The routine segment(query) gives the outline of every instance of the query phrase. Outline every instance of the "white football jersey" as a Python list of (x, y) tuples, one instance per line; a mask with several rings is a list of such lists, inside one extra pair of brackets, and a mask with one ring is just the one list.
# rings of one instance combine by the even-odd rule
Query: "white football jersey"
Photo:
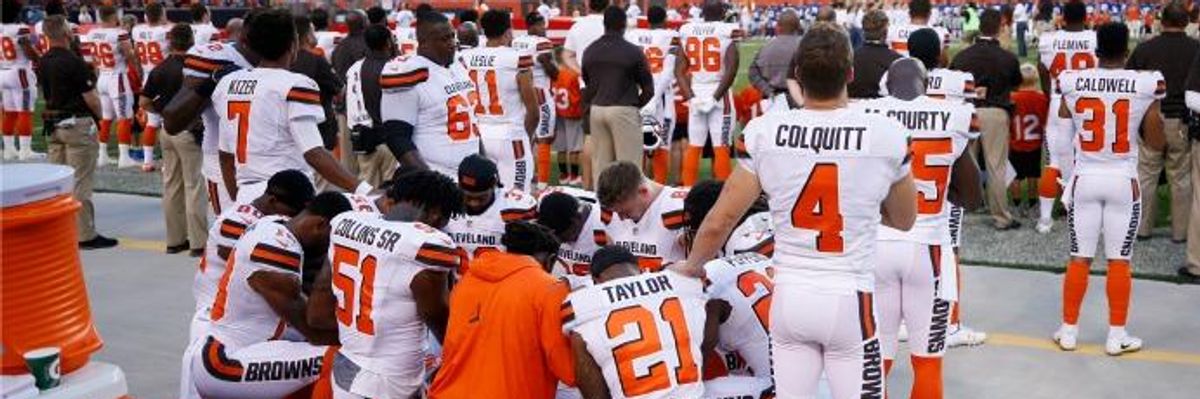
[(28, 40), (33, 45), (33, 40), (32, 31), (28, 25), (17, 23), (12, 24), (0, 24), (0, 68), (28, 68), (32, 67), (32, 61), (27, 58), (25, 53), (19, 44), (20, 40)]
[(679, 32), (667, 29), (634, 29), (626, 32), (625, 37), (627, 41), (641, 47), (646, 58), (649, 68), (654, 80), (655, 93), (664, 93), (669, 89), (674, 80), (675, 57), (670, 51), (680, 45), (680, 39)]
[(150, 72), (164, 60), (169, 53), (170, 45), (167, 36), (173, 25), (168, 24), (152, 26), (147, 24), (138, 24), (132, 30), (132, 36), (134, 51), (138, 59), (143, 71), (143, 76), (148, 77)]
[(700, 398), (705, 390), (700, 380), (703, 361), (700, 345), (702, 341), (707, 298), (701, 280), (685, 276), (669, 270), (617, 279), (571, 292), (563, 305), (563, 331), (578, 333), (587, 344), (587, 349), (601, 369), (613, 399)]
[[(218, 84), (212, 98), (220, 123), (219, 144), (221, 151), (234, 154), (238, 183), (244, 185), (265, 182), (277, 172), (289, 169), (301, 170), (312, 177), (313, 171), (304, 158), (305, 151), (324, 146), (316, 125), (325, 119), (316, 83), (308, 77), (281, 69), (269, 68), (253, 68), (236, 71), (225, 76)], [(311, 125), (311, 128), (297, 128), (297, 125)]]
[[(410, 285), (416, 275), (427, 270), (443, 273), (453, 272), (459, 265), (459, 255), (449, 236), (427, 225), (417, 222), (386, 221), (381, 214), (369, 212), (346, 212), (331, 220), (330, 248), (328, 252), (333, 281), (333, 292), (341, 305), (336, 311), (341, 348), (340, 352), (360, 367), (374, 373), (412, 382), (411, 386), (419, 386), (424, 373), (425, 340), (428, 330), (418, 313)], [(388, 396), (382, 393), (372, 393), (371, 397)]]
[(889, 24), (887, 40), (890, 49), (904, 56), (908, 56), (908, 45), (907, 41), (911, 33), (923, 29), (933, 29), (937, 34), (939, 38), (942, 49), (948, 48), (950, 41), (950, 35), (949, 31), (941, 27), (932, 27), (927, 25), (901, 24), (896, 24)]
[(768, 257), (772, 256), (774, 252), (774, 225), (769, 212), (759, 212), (750, 216), (733, 230), (723, 250), (726, 255), (731, 255), (749, 252), (758, 253)]
[(1038, 41), (1039, 61), (1050, 73), (1052, 89), (1056, 94), (1060, 93), (1054, 83), (1063, 71), (1089, 69), (1095, 67), (1098, 63), (1095, 51), (1097, 44), (1096, 32), (1092, 30), (1073, 32), (1059, 30), (1042, 34)]
[(212, 42), (218, 42), (219, 40), (220, 33), (218, 29), (210, 23), (204, 23), (200, 24), (191, 24), (190, 27), (192, 28), (194, 41), (194, 45), (201, 45), (208, 44)]
[[(474, 83), (476, 88), (474, 112), (479, 125), (523, 127), (525, 114), (531, 110), (525, 110), (517, 78), (520, 73), (530, 71), (533, 66), (533, 57), (522, 53), (510, 47), (478, 47), (458, 54), (459, 60), (467, 70), (470, 78)], [(508, 129), (507, 133), (520, 134), (516, 137), (507, 137), (517, 139), (525, 136), (524, 129)]]
[(539, 89), (546, 89), (550, 87), (551, 82), (542, 64), (537, 58), (543, 55), (552, 53), (554, 45), (550, 40), (544, 37), (529, 35), (524, 35), (513, 39), (512, 44), (512, 48), (516, 49), (523, 55), (531, 57), (534, 61), (535, 65), (532, 70), (534, 86)]
[[(444, 229), (452, 238), (471, 260), (488, 250), (502, 250), (501, 238), (504, 233), (506, 223), (516, 221), (532, 221), (536, 216), (537, 203), (533, 197), (521, 191), (496, 189), (494, 201), (488, 208), (478, 215), (464, 215), (451, 219)], [(460, 274), (466, 274), (464, 269)]]
[(86, 35), (88, 39), (86, 45), (90, 48), (86, 51), (92, 55), (94, 65), (100, 73), (123, 73), (127, 71), (127, 61), (120, 50), (121, 43), (130, 43), (130, 35), (122, 28), (98, 28), (92, 30)]
[(359, 212), (366, 212), (378, 214), (382, 213), (378, 206), (376, 201), (381, 197), (375, 196), (362, 195), (351, 193), (343, 193), (350, 203), (353, 210)]
[(444, 67), (420, 55), (408, 57), (399, 57), (385, 64), (380, 80), (382, 90), (381, 105), (381, 117), (383, 121), (397, 120), (411, 124), (414, 128), (412, 141), (431, 169), (452, 177), (457, 177), (457, 170), (462, 159), (479, 151), (479, 140), (472, 98), (474, 86), (461, 64), (454, 62)]
[(724, 56), (728, 46), (735, 45), (742, 40), (744, 33), (737, 24), (721, 22), (689, 22), (679, 29), (681, 42), (684, 53), (688, 59), (690, 72), (693, 86), (709, 90), (715, 90), (720, 83), (725, 67)]
[(1075, 170), (1076, 175), (1099, 174), (1137, 179), (1139, 140), (1138, 135), (1145, 113), (1153, 103), (1166, 95), (1166, 85), (1162, 74), (1157, 71), (1142, 71), (1103, 69), (1096, 68), (1082, 71), (1066, 71), (1058, 78), (1065, 105), (1071, 114), (1074, 128)]
[(942, 68), (936, 68), (928, 72), (927, 82), (926, 95), (932, 98), (939, 98), (959, 102), (965, 102), (976, 98), (974, 78), (972, 74), (965, 72)]
[(566, 278), (572, 290), (592, 285), (593, 281), (590, 272), (590, 267), (592, 256), (600, 247), (607, 245), (609, 241), (606, 230), (606, 221), (611, 221), (612, 213), (602, 209), (594, 193), (578, 188), (566, 186), (556, 186), (548, 188), (541, 193), (538, 199), (539, 203), (550, 193), (559, 192), (570, 195), (578, 199), (581, 207), (587, 207), (588, 217), (575, 241), (561, 243), (558, 253), (559, 261), (551, 273), (557, 277)]
[(261, 211), (256, 208), (250, 203), (241, 203), (227, 209), (220, 215), (216, 219), (210, 227), (202, 261), (194, 279), (193, 292), (196, 303), (197, 311), (207, 311), (212, 305), (220, 280), (226, 269), (226, 264), (229, 256), (236, 244), (248, 228), (264, 216)]
[(771, 259), (758, 253), (745, 253), (713, 260), (704, 265), (708, 282), (707, 291), (711, 298), (725, 301), (730, 305), (731, 311), (726, 321), (720, 324), (718, 348), (723, 352), (730, 353), (736, 352), (744, 360), (754, 376), (769, 378), (772, 374), (769, 340), (770, 312), (772, 294), (774, 285), (771, 278)]
[(893, 184), (909, 174), (907, 129), (893, 120), (879, 115), (866, 115), (855, 109), (796, 110), (766, 114), (750, 122), (742, 132), (749, 159), (738, 164), (755, 174), (768, 198), (775, 229), (775, 250), (776, 280), (808, 286), (812, 290), (841, 294), (856, 291), (873, 291), (873, 260), (877, 230), (881, 219), (880, 206)]
[(408, 56), (415, 55), (418, 44), (416, 37), (416, 29), (411, 27), (398, 27), (393, 32), (395, 42), (401, 56)]
[(686, 260), (686, 248), (679, 242), (687, 222), (684, 210), (684, 200), (688, 193), (687, 189), (672, 187), (664, 187), (638, 221), (621, 218), (615, 214), (607, 225), (609, 239), (612, 244), (626, 248), (638, 257), (639, 266), (645, 271), (660, 271), (665, 264)]
[(286, 331), (286, 322), (270, 306), (267, 301), (250, 286), (248, 280), (255, 273), (261, 271), (287, 274), (294, 277), (299, 282), (302, 278), (303, 250), (298, 240), (287, 228), (285, 218), (265, 217), (247, 229), (241, 239), (237, 241), (220, 281), (211, 309), (210, 317), (212, 321), (211, 334), (230, 348), (238, 348), (278, 338)]
[[(209, 79), (213, 72), (225, 65), (231, 64), (244, 69), (252, 66), (248, 60), (237, 50), (233, 44), (211, 43), (193, 45), (185, 57), (183, 72), (186, 77)], [(201, 112), (201, 117), (204, 127), (204, 135), (201, 146), (202, 152), (207, 155), (216, 155), (218, 151), (218, 139), (221, 123), (215, 107), (215, 103), (211, 103)]]
[(900, 240), (931, 245), (950, 245), (949, 221), (951, 204), (948, 203), (947, 192), (951, 179), (951, 169), (956, 160), (962, 155), (973, 135), (969, 133), (974, 112), (973, 105), (921, 96), (909, 102), (891, 97), (855, 102), (852, 107), (868, 113), (882, 115), (893, 119), (905, 126), (911, 135), (910, 150), (912, 158), (911, 169), (917, 191), (917, 219), (911, 230), (905, 232), (881, 225), (878, 240)]
[(316, 45), (321, 51), (326, 60), (331, 62), (333, 53), (338, 44), (346, 37), (345, 33), (333, 31), (316, 31), (314, 34), (316, 38)]

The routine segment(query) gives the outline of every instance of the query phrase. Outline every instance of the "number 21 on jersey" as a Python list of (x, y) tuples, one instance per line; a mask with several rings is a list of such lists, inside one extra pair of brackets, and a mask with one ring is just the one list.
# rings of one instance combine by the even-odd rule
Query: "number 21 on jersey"
[(617, 369), (621, 387), (625, 397), (639, 396), (671, 387), (669, 373), (673, 373), (679, 385), (697, 382), (700, 376), (697, 361), (691, 350), (691, 338), (679, 298), (668, 298), (661, 303), (658, 312), (673, 338), (675, 345), (674, 350), (678, 366), (671, 370), (664, 358), (648, 366), (645, 373), (635, 367), (635, 360), (641, 358), (658, 354), (664, 350), (659, 328), (660, 325), (653, 312), (639, 305), (634, 305), (616, 310), (609, 314), (605, 324), (608, 338), (614, 339), (628, 332), (631, 327), (636, 330), (638, 338), (618, 345), (612, 351), (613, 360)]

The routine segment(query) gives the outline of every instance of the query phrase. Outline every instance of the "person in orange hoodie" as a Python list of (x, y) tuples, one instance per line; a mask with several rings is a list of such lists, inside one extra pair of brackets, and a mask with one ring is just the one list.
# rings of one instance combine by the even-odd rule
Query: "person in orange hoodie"
[(526, 222), (508, 223), (501, 241), (507, 251), (489, 251), (474, 259), (462, 280), (455, 287), (450, 298), (450, 314), (442, 354), (442, 364), (429, 391), (429, 397), (435, 399), (480, 398), (554, 398), (558, 381), (575, 385), (574, 359), (569, 339), (561, 331), (561, 307), (569, 291), (567, 284), (548, 273), (557, 258), (559, 242), (548, 228)]

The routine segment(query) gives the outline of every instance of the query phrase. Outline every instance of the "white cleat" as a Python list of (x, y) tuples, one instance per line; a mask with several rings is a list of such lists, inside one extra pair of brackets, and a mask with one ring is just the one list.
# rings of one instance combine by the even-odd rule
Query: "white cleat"
[(46, 154), (30, 150), (28, 151), (20, 151), (18, 154), (19, 160), (24, 161), (35, 161), (42, 160), (46, 159)]
[(100, 153), (97, 159), (97, 167), (104, 167), (111, 164), (116, 163), (105, 153)]
[(906, 325), (902, 323), (899, 327), (897, 334), (898, 342), (907, 342), (909, 337), (908, 331)]
[(1078, 326), (1074, 326), (1062, 325), (1059, 330), (1054, 333), (1052, 337), (1055, 343), (1064, 351), (1074, 351), (1077, 347)]
[(951, 331), (948, 332), (946, 339), (947, 346), (951, 348), (962, 346), (975, 346), (983, 344), (987, 338), (987, 334), (983, 332), (973, 330), (965, 326), (960, 325), (956, 327), (951, 327)]
[(1035, 228), (1038, 233), (1042, 234), (1046, 234), (1050, 233), (1053, 226), (1053, 219), (1039, 219)]
[(14, 148), (10, 148), (6, 147), (3, 151), (3, 161), (11, 161), (19, 159), (19, 155), (18, 151)]
[(1143, 341), (1139, 338), (1123, 333), (1110, 333), (1106, 342), (1106, 353), (1111, 356), (1118, 356), (1127, 353), (1135, 352), (1141, 349), (1143, 345)]
[(119, 158), (117, 165), (118, 169), (131, 168), (140, 168), (141, 163), (131, 158), (126, 155), (122, 154)]

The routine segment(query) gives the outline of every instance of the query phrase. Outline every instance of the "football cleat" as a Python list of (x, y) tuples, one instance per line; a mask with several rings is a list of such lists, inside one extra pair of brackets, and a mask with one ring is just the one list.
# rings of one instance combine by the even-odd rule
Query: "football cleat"
[(18, 152), (18, 156), (19, 160), (24, 161), (34, 161), (46, 159), (46, 153), (35, 152), (30, 149), (28, 150), (23, 149)]
[(8, 161), (17, 160), (19, 157), (18, 151), (14, 148), (10, 147), (6, 147), (3, 151), (3, 160)]
[(1050, 233), (1053, 225), (1053, 219), (1042, 219), (1040, 217), (1035, 227), (1036, 231), (1041, 234), (1046, 234)]
[(1118, 356), (1125, 353), (1135, 352), (1141, 349), (1143, 345), (1143, 341), (1139, 338), (1135, 337), (1123, 332), (1119, 333), (1110, 332), (1106, 342), (1106, 353), (1111, 356)]
[(1053, 339), (1060, 348), (1065, 351), (1074, 351), (1077, 347), (1077, 343), (1078, 327), (1076, 326), (1062, 325), (1060, 329), (1053, 334)]
[(975, 346), (983, 344), (987, 338), (987, 334), (983, 332), (973, 330), (962, 325), (952, 326), (946, 337), (947, 346), (951, 348), (961, 346)]

